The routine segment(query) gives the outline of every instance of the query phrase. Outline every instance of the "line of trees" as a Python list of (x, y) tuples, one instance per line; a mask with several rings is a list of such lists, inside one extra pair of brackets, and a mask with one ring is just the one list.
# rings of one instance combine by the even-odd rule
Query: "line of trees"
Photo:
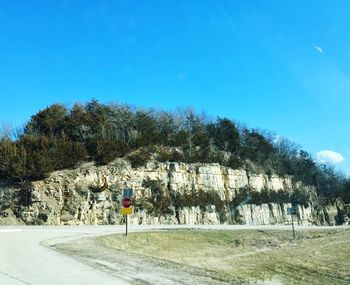
[(195, 113), (191, 108), (172, 113), (150, 109), (137, 109), (128, 105), (114, 104), (106, 105), (93, 100), (85, 104), (75, 104), (71, 109), (59, 104), (54, 104), (32, 116), (23, 129), (14, 136), (8, 133), (2, 134), (0, 141), (0, 179), (13, 183), (20, 183), (41, 179), (54, 170), (73, 167), (84, 161), (93, 161), (99, 164), (106, 164), (118, 157), (127, 157), (136, 168), (146, 162), (153, 153), (161, 161), (181, 161), (190, 163), (197, 162), (208, 163), (217, 162), (228, 167), (237, 168), (243, 167), (253, 172), (264, 172), (270, 175), (290, 175), (308, 185), (315, 185), (319, 194), (333, 199), (339, 197), (350, 203), (350, 182), (344, 175), (327, 166), (317, 164), (309, 153), (303, 150), (296, 144), (284, 138), (277, 138), (269, 132), (248, 128), (226, 118), (209, 119), (206, 115)]

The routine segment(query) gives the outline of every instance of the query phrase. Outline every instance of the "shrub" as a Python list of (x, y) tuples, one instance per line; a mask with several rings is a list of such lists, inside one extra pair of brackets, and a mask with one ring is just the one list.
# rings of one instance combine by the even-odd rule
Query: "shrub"
[(292, 204), (298, 204), (303, 205), (306, 207), (307, 207), (310, 201), (310, 196), (308, 192), (300, 189), (295, 189), (291, 197), (291, 200)]
[(171, 208), (172, 204), (173, 205), (171, 197), (166, 192), (163, 185), (162, 185), (160, 181), (147, 179), (143, 183), (143, 187), (148, 188), (149, 188), (151, 192), (151, 196), (143, 203), (147, 203), (147, 202), (153, 206), (152, 208), (148, 207), (152, 214), (153, 213), (158, 216), (169, 214), (173, 214), (173, 210)]
[(160, 149), (162, 150), (158, 150), (157, 156), (157, 160), (163, 162), (177, 162), (184, 161), (185, 159), (183, 154), (176, 150), (172, 150), (168, 151), (169, 150)]
[(253, 192), (251, 188), (247, 186), (245, 187), (239, 188), (239, 189), (235, 191), (235, 196), (231, 202), (231, 206), (236, 207), (240, 205), (248, 203), (252, 203), (252, 196)]
[(27, 157), (26, 151), (24, 147), (5, 138), (0, 141), (0, 178), (4, 180), (9, 180), (15, 182), (21, 182), (26, 178), (27, 174), (26, 155)]
[(86, 158), (88, 154), (86, 148), (82, 144), (77, 142), (73, 142), (69, 140), (64, 138), (59, 138), (56, 143), (55, 156), (55, 169), (59, 169), (72, 167), (74, 166), (78, 163), (86, 159)]
[(87, 149), (90, 155), (95, 162), (99, 164), (107, 164), (112, 161), (118, 157), (120, 157), (124, 156), (127, 151), (128, 147), (123, 143), (118, 141), (110, 140), (104, 140), (101, 138), (96, 138), (89, 140), (89, 141), (87, 145)]
[(205, 210), (208, 206), (213, 205), (215, 205), (216, 211), (220, 212), (224, 210), (224, 203), (217, 192), (213, 190), (209, 191), (198, 190), (198, 191), (194, 190), (190, 190), (192, 191), (185, 193), (179, 197), (179, 206), (181, 207), (185, 207), (198, 206), (203, 210)]
[(149, 150), (145, 148), (141, 149), (139, 149), (139, 150), (133, 153), (128, 155), (127, 158), (130, 161), (132, 168), (136, 168), (141, 167), (146, 165), (146, 164), (149, 160), (151, 156), (151, 154)]

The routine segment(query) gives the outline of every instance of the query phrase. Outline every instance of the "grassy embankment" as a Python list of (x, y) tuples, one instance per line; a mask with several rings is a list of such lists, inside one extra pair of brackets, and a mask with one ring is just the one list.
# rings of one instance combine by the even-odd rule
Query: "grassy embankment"
[(191, 230), (138, 233), (132, 233), (127, 237), (120, 235), (112, 235), (99, 238), (98, 242), (105, 246), (142, 255), (204, 269), (217, 278), (231, 282), (239, 282), (263, 280), (278, 280), (285, 284), (350, 284), (350, 230), (337, 230), (297, 231), (295, 241), (291, 237), (291, 232), (285, 231), (259, 231), (255, 230), (233, 231), (213, 231)]

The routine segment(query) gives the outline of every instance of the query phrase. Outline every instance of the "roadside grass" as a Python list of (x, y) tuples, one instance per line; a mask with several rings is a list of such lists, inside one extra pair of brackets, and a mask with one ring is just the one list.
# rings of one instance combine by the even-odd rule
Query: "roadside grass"
[(296, 240), (292, 239), (290, 231), (274, 230), (211, 231), (207, 230), (185, 230), (137, 233), (130, 233), (127, 237), (123, 235), (111, 235), (97, 238), (97, 242), (106, 247), (130, 252), (144, 256), (165, 260), (206, 270), (210, 274), (218, 276), (228, 282), (251, 282), (276, 280), (283, 284), (350, 284), (350, 228), (340, 230), (301, 230), (296, 232)]

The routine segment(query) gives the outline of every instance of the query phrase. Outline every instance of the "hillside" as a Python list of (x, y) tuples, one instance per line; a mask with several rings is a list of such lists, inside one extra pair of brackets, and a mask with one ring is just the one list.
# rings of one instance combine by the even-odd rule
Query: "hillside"
[(132, 168), (130, 162), (124, 159), (118, 159), (107, 165), (103, 166), (86, 163), (75, 169), (54, 172), (46, 179), (33, 182), (25, 188), (16, 188), (2, 187), (0, 194), (1, 216), (0, 223), (5, 224), (15, 223), (60, 225), (65, 224), (123, 224), (123, 217), (120, 213), (122, 190), (126, 188), (133, 188), (135, 192), (134, 205), (135, 212), (131, 217), (131, 224), (248, 224), (254, 225), (265, 224), (282, 224), (291, 222), (291, 216), (287, 215), (287, 207), (291, 207), (292, 203), (297, 207), (297, 222), (302, 225), (335, 225), (347, 223), (349, 219), (349, 207), (339, 199), (334, 203), (330, 203), (324, 206), (320, 205), (315, 189), (300, 182), (294, 183), (290, 177), (269, 176), (265, 174), (252, 174), (243, 169), (234, 170), (215, 163), (210, 164), (148, 161), (145, 166)]
[(267, 132), (247, 128), (226, 118), (209, 119), (204, 115), (198, 115), (192, 110), (185, 110), (174, 113), (137, 109), (124, 105), (104, 105), (93, 100), (85, 105), (76, 104), (71, 110), (57, 103), (34, 115), (24, 128), (15, 134), (3, 133), (0, 143), (0, 215), (7, 218), (1, 223), (22, 222), (29, 224), (58, 224), (73, 223), (93, 224), (122, 223), (122, 217), (115, 213), (120, 205), (120, 191), (126, 187), (134, 188), (137, 193), (135, 223), (244, 223), (259, 224), (288, 222), (285, 208), (293, 204), (297, 206), (299, 222), (309, 224), (343, 224), (348, 222), (350, 197), (350, 181), (342, 174), (328, 166), (316, 164), (308, 153), (289, 140), (276, 137)]

